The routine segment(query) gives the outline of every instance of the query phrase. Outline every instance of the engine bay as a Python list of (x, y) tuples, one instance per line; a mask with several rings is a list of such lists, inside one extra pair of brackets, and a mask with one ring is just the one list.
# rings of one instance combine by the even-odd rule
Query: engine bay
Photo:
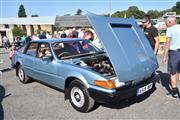
[(93, 70), (106, 76), (115, 76), (115, 73), (112, 65), (109, 59), (106, 55), (98, 55), (100, 56), (95, 56), (86, 58), (82, 58), (80, 61), (79, 65), (83, 67), (87, 67)]

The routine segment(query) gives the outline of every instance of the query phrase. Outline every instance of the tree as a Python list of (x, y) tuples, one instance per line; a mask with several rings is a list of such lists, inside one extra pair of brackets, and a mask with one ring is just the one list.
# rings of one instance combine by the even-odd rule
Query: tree
[(21, 4), (19, 8), (18, 15), (18, 17), (27, 17), (24, 6)]
[(82, 10), (80, 9), (78, 9), (75, 15), (82, 15)]
[(13, 36), (17, 37), (18, 36), (23, 36), (23, 30), (19, 27), (15, 26), (17, 27), (14, 27), (13, 30), (12, 28)]
[(180, 24), (180, 19), (177, 19), (177, 24)]
[(120, 11), (122, 12), (118, 11), (111, 15), (113, 17), (117, 17), (124, 18), (124, 16), (125, 16), (127, 11), (123, 10), (125, 11)]
[(152, 19), (159, 18), (162, 16), (161, 12), (160, 12), (156, 10), (150, 10), (146, 13), (150, 16), (151, 16)]
[(32, 17), (39, 17), (39, 15), (35, 14), (33, 15), (30, 16)]
[(134, 6), (130, 6), (127, 11), (127, 13), (126, 11), (127, 17), (132, 17), (136, 19), (141, 19), (145, 14), (145, 12), (138, 9), (138, 7)]
[(139, 8), (135, 6), (131, 6), (127, 9), (129, 10), (117, 11), (116, 13), (112, 14), (112, 17), (117, 17), (126, 18), (130, 18), (131, 17), (137, 19), (141, 19), (145, 14), (145, 12), (138, 9)]
[(172, 12), (176, 12), (176, 14), (180, 14), (180, 1), (178, 2), (176, 2), (176, 6), (173, 6), (172, 8)]

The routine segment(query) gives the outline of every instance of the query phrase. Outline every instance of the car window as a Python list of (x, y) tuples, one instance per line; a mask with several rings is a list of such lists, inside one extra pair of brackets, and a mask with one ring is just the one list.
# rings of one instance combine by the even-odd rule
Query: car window
[(85, 40), (80, 40), (82, 41), (72, 41), (62, 42), (58, 42), (52, 43), (52, 47), (54, 51), (54, 52), (58, 58), (62, 58), (60, 59), (66, 58), (81, 56), (81, 55), (101, 52), (101, 51), (92, 45), (89, 41)]
[(26, 45), (24, 45), (19, 48), (16, 50), (22, 53), (25, 51)]
[(41, 43), (39, 46), (37, 57), (42, 58), (44, 56), (52, 56), (48, 43)]
[(30, 43), (30, 44), (26, 52), (27, 55), (34, 56), (35, 57), (36, 56), (36, 52), (38, 44), (36, 43)]

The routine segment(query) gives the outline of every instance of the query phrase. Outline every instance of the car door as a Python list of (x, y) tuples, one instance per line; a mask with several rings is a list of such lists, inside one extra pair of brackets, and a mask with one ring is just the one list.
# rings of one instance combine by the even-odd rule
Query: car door
[(22, 59), (23, 63), (23, 68), (25, 72), (28, 76), (34, 77), (34, 71), (35, 73), (34, 68), (35, 64), (34, 60), (36, 57), (37, 51), (38, 43), (34, 42), (33, 42), (29, 43), (29, 44), (27, 48), (23, 57), (23, 61)]
[(35, 60), (35, 73), (34, 73), (36, 77), (36, 79), (37, 79), (50, 85), (54, 86), (56, 83), (57, 77), (55, 70), (56, 70), (55, 67), (56, 67), (54, 63), (53, 62), (53, 58), (52, 53), (49, 46), (49, 43), (39, 43), (37, 52), (37, 56)]

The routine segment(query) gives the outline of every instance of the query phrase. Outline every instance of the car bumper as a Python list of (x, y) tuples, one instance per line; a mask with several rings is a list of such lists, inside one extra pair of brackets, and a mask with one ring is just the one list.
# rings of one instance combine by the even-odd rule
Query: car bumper
[(153, 83), (153, 84), (152, 88), (144, 93), (143, 94), (147, 93), (149, 90), (150, 92), (150, 90), (155, 88), (155, 82), (158, 80), (160, 80), (160, 76), (158, 75), (154, 75), (154, 76), (142, 82), (137, 84), (137, 85), (125, 87), (116, 89), (114, 92), (110, 93), (104, 92), (91, 88), (88, 89), (88, 91), (91, 97), (98, 102), (113, 102), (118, 101), (129, 98), (135, 96), (137, 96), (137, 93), (138, 89), (143, 87), (151, 83)]

